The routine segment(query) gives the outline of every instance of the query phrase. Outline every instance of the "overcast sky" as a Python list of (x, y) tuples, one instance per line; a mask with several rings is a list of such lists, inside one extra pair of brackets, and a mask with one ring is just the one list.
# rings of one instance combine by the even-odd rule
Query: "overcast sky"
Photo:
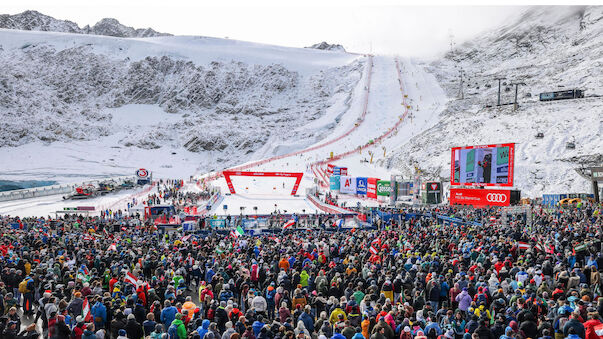
[[(72, 20), (81, 26), (92, 25), (104, 17), (112, 17), (129, 26), (140, 28), (151, 27), (156, 30), (179, 35), (199, 35), (219, 37), (297, 47), (304, 47), (320, 41), (343, 44), (348, 51), (432, 57), (448, 49), (452, 32), (457, 43), (463, 42), (478, 33), (498, 26), (526, 8), (516, 6), (436, 6), (442, 2), (437, 0), (415, 1), (411, 3), (425, 6), (407, 6), (410, 2), (387, 0), (362, 1), (358, 0), (307, 0), (303, 1), (269, 0), (226, 0), (222, 1), (148, 0), (17, 0), (12, 1), (2, 0), (0, 4), (0, 13), (13, 14), (32, 9), (57, 18)], [(480, 1), (467, 0), (466, 4), (484, 3)]]

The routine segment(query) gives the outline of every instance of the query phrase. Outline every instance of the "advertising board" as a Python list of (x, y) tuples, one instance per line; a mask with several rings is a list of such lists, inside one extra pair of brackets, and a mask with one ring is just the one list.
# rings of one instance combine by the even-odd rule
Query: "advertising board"
[(392, 191), (391, 183), (392, 182), (383, 180), (378, 180), (376, 186), (376, 192), (377, 196), (389, 196)]
[(356, 194), (356, 178), (355, 178), (348, 176), (340, 176), (340, 193)]
[(367, 198), (376, 199), (377, 199), (377, 182), (380, 180), (377, 178), (368, 178), (367, 181)]
[(511, 198), (511, 190), (491, 189), (464, 189), (452, 188), (450, 191), (450, 196), (449, 200), (451, 205), (461, 205), (484, 206), (509, 206)]
[(475, 146), (457, 147), (451, 149), (451, 185), (490, 186), (513, 186), (515, 143), (507, 143), (505, 144), (499, 144)]
[(367, 193), (367, 179), (369, 178), (363, 177), (357, 177), (356, 180), (356, 194), (362, 195), (366, 195)]

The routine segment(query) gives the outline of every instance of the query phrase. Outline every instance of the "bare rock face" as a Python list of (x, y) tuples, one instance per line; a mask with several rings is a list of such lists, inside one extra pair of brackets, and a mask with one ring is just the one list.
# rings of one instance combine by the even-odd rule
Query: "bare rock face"
[(151, 28), (141, 29), (137, 29), (123, 25), (118, 20), (111, 18), (107, 18), (103, 19), (93, 26), (86, 26), (82, 28), (72, 21), (56, 19), (33, 10), (29, 10), (22, 13), (12, 15), (4, 14), (0, 15), (0, 28), (20, 30), (37, 31), (45, 31), (69, 33), (102, 35), (127, 38), (140, 37), (169, 36), (170, 34), (157, 32)]
[(315, 44), (305, 48), (310, 48), (322, 50), (335, 51), (342, 52), (346, 52), (345, 48), (341, 45), (337, 44), (328, 44), (327, 42), (323, 41), (323, 42)]

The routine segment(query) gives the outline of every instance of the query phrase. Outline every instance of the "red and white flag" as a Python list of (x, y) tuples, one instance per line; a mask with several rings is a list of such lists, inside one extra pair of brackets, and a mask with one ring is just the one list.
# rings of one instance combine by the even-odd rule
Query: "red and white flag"
[(522, 241), (518, 242), (518, 248), (521, 250), (526, 250), (530, 248), (530, 245), (528, 243), (524, 242), (520, 242)]
[(83, 317), (85, 322), (91, 322), (92, 320), (91, 309), (87, 298), (85, 298), (83, 302), (82, 309), (82, 317)]
[(130, 272), (127, 272), (124, 278), (124, 281), (132, 284), (136, 286), (138, 285), (138, 281), (134, 275)]
[(117, 251), (116, 247), (116, 243), (112, 243), (108, 248), (107, 251)]
[(378, 251), (372, 244), (369, 249), (370, 252), (374, 255), (378, 254)]
[(286, 229), (294, 225), (295, 224), (295, 220), (291, 219), (290, 220), (286, 222), (283, 226), (283, 229)]

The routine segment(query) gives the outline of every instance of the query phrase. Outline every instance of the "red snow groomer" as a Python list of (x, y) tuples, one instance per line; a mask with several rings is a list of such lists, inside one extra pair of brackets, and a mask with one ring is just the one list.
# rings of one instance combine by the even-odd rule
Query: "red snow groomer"
[(92, 185), (88, 184), (90, 185), (80, 186), (76, 187), (74, 192), (67, 196), (64, 196), (63, 199), (66, 200), (73, 199), (71, 200), (85, 199), (94, 197), (98, 195), (99, 193), (96, 187)]

